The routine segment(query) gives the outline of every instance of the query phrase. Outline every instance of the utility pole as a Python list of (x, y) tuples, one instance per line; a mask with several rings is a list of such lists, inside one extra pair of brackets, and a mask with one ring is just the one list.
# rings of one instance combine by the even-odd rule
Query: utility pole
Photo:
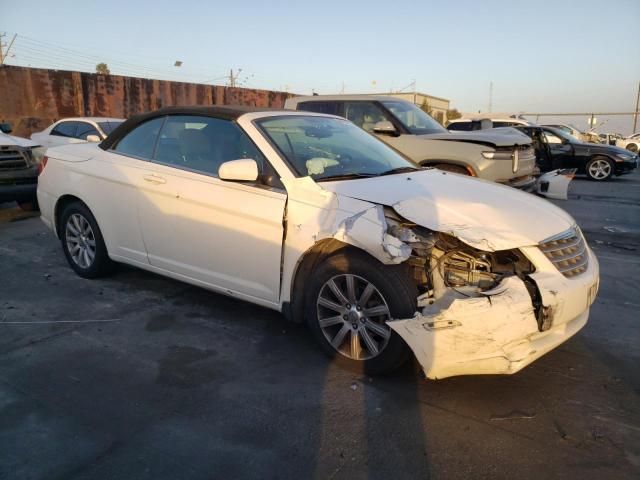
[(640, 81), (638, 84), (638, 90), (637, 94), (635, 111), (634, 116), (633, 127), (633, 131), (632, 133), (636, 134), (636, 129), (639, 111), (640, 111)]
[(11, 41), (8, 45), (7, 49), (3, 53), (3, 48), (6, 44), (3, 45), (2, 41), (2, 37), (6, 37), (6, 34), (0, 34), (0, 66), (3, 65), (6, 59), (9, 55), (9, 53), (15, 40), (18, 34), (14, 34)]
[(230, 73), (228, 77), (228, 79), (229, 87), (234, 88), (237, 86), (237, 82), (241, 72), (242, 72), (242, 68), (239, 68), (234, 76), (234, 74), (233, 69), (230, 69)]

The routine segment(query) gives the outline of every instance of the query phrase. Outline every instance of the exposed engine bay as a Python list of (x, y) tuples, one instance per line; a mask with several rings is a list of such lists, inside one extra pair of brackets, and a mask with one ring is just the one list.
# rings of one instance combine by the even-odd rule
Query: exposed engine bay
[(525, 275), (534, 272), (534, 267), (518, 249), (492, 252), (480, 251), (445, 233), (435, 232), (403, 219), (392, 208), (385, 208), (385, 214), (389, 233), (411, 247), (412, 253), (407, 263), (413, 267), (414, 279), (422, 293), (430, 292), (432, 297), (439, 298), (443, 293), (444, 288), (450, 288), (466, 296), (474, 296), (496, 287), (505, 277), (514, 275), (524, 279)]

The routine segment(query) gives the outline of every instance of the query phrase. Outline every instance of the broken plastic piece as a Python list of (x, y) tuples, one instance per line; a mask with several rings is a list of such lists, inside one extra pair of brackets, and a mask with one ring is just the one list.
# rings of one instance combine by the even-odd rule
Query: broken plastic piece
[(547, 198), (561, 200), (568, 200), (568, 188), (571, 181), (574, 177), (577, 170), (575, 169), (559, 169), (548, 172), (539, 177), (537, 184), (537, 192), (538, 194)]

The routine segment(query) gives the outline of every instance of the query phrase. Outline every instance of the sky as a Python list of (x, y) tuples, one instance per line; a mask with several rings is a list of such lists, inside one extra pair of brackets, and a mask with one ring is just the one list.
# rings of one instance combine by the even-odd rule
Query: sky
[[(220, 84), (225, 84), (230, 69), (242, 69), (238, 81), (246, 87), (285, 90), (296, 93), (365, 93), (405, 89), (418, 91), (452, 100), (452, 106), (463, 112), (488, 111), (489, 85), (493, 83), (492, 112), (554, 112), (633, 111), (640, 77), (640, 0), (538, 0), (534, 2), (494, 0), (420, 1), (276, 1), (131, 1), (111, 0), (107, 2), (0, 0), (0, 32), (6, 32), (5, 42), (18, 33), (8, 64), (91, 71), (100, 60), (108, 64), (112, 73)], [(631, 118), (610, 118), (611, 129), (629, 133)], [(173, 66), (176, 59), (184, 63), (179, 67)]]

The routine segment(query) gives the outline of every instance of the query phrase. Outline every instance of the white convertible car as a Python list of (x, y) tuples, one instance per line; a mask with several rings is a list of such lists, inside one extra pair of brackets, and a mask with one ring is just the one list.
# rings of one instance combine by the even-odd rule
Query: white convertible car
[(43, 221), (56, 232), (70, 266), (82, 277), (93, 278), (110, 272), (115, 262), (122, 262), (283, 312), (294, 321), (306, 321), (323, 349), (339, 363), (373, 373), (388, 372), (402, 364), (412, 351), (430, 379), (456, 375), (514, 373), (565, 341), (585, 325), (598, 288), (598, 263), (571, 216), (544, 200), (505, 186), (434, 169), (421, 169), (347, 120), (327, 114), (221, 107), (170, 107), (129, 119), (100, 144), (69, 145), (48, 150), (39, 179), (38, 194)]

